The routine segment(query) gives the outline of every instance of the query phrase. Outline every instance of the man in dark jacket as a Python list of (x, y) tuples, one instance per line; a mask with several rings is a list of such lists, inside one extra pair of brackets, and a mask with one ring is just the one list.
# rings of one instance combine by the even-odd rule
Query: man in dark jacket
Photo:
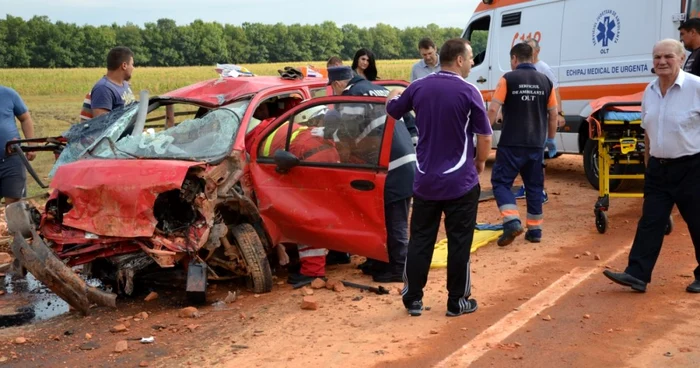
[[(375, 282), (403, 282), (403, 272), (408, 242), (408, 214), (412, 192), (412, 186), (415, 173), (415, 152), (409, 131), (404, 123), (398, 122), (394, 128), (389, 167), (384, 193), (385, 213), (385, 220), (387, 231), (387, 246), (390, 264), (370, 260), (371, 268), (362, 270), (367, 273), (371, 273)], [(339, 108), (339, 114), (346, 117), (353, 114), (363, 115), (362, 119), (339, 119), (337, 124), (326, 125), (324, 134), (329, 137), (347, 135), (362, 144), (362, 140), (371, 137), (381, 137), (384, 132), (384, 124), (386, 120), (386, 112), (383, 106), (381, 108), (374, 105), (356, 104), (348, 104)], [(335, 67), (328, 69), (329, 82), (335, 95), (352, 96), (371, 96), (386, 97), (390, 93), (385, 87), (377, 85), (361, 77), (353, 77), (351, 67)], [(359, 126), (348, 126), (349, 121), (359, 121)]]
[(504, 232), (497, 242), (500, 247), (511, 244), (525, 230), (522, 226), (514, 195), (511, 191), (512, 184), (519, 173), (526, 187), (527, 214), (526, 222), (528, 230), (524, 238), (531, 242), (540, 242), (542, 238), (544, 173), (542, 163), (545, 142), (551, 155), (555, 150), (555, 137), (558, 123), (557, 101), (552, 82), (543, 74), (538, 72), (533, 63), (533, 48), (525, 43), (514, 45), (510, 52), (512, 71), (507, 73), (499, 80), (488, 111), (488, 116), (491, 124), (495, 123), (499, 109), (502, 109), (503, 125), (491, 179), (494, 195), (504, 223)]

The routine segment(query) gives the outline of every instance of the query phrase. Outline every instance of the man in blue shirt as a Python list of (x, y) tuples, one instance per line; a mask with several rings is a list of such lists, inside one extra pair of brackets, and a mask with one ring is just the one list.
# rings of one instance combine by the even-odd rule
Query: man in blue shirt
[[(470, 253), (476, 221), (478, 201), (480, 194), (479, 175), (484, 169), (486, 160), (490, 152), (492, 129), (485, 110), (482, 95), (476, 87), (465, 80), (471, 69), (471, 50), (463, 39), (453, 39), (445, 42), (440, 50), (441, 70), (415, 81), (404, 91), (395, 90), (388, 96), (387, 113), (398, 119), (410, 110), (416, 111), (416, 123), (419, 133), (417, 147), (416, 173), (413, 185), (413, 207), (410, 224), (410, 237), (404, 277), (403, 303), (412, 317), (421, 315), (423, 308), (422, 299), (442, 215), (445, 214), (445, 225), (448, 241), (447, 287), (449, 291), (446, 316), (456, 316), (477, 311), (476, 299), (470, 299)], [(477, 135), (476, 158), (473, 140), (473, 135)]]
[[(19, 156), (15, 155), (7, 156), (5, 151), (6, 143), (9, 141), (20, 138), (15, 119), (16, 117), (20, 122), (25, 138), (29, 139), (34, 137), (33, 121), (25, 104), (17, 92), (9, 87), (0, 86), (0, 189), (0, 197), (4, 197), (6, 205), (16, 202), (20, 199), (25, 196), (26, 178), (26, 173), (25, 168)], [(36, 153), (30, 152), (25, 154), (29, 160), (33, 160)]]
[(432, 73), (440, 70), (440, 62), (434, 42), (429, 38), (426, 37), (420, 40), (418, 46), (422, 60), (420, 60), (413, 65), (411, 72), (410, 81), (412, 82), (417, 79), (422, 78)]
[(107, 74), (100, 79), (94, 86), (84, 102), (81, 112), (81, 121), (97, 117), (118, 108), (135, 101), (134, 95), (130, 87), (129, 82), (132, 76), (134, 68), (133, 52), (128, 47), (115, 47), (108, 52), (107, 61)]

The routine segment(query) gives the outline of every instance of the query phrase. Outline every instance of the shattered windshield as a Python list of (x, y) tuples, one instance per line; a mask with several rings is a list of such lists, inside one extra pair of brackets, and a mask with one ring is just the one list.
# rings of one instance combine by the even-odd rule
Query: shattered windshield
[(139, 104), (134, 103), (99, 117), (74, 126), (63, 134), (69, 142), (49, 174), (52, 178), (59, 166), (84, 158), (121, 159), (147, 158), (154, 159), (176, 159), (207, 162), (217, 160), (229, 153), (241, 123), (241, 119), (251, 100), (244, 99), (208, 112), (202, 116), (185, 120), (173, 127), (159, 132), (147, 130), (136, 136), (131, 135)]
[[(178, 159), (198, 161), (208, 161), (217, 159), (229, 153), (235, 136), (240, 126), (240, 117), (243, 112), (227, 108), (221, 108), (209, 112), (200, 118), (186, 120), (174, 127), (160, 132), (146, 131), (134, 136), (128, 135), (114, 143), (114, 139), (108, 135), (93, 149), (90, 155), (99, 158), (117, 158), (121, 159), (136, 158), (159, 158)], [(115, 130), (120, 134), (124, 131), (123, 127)]]

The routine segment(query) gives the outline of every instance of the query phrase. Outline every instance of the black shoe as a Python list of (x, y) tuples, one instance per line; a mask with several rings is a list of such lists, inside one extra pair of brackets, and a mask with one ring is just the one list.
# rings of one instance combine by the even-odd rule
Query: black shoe
[(290, 273), (288, 276), (287, 283), (295, 285), (304, 282), (312, 282), (316, 277), (309, 276), (303, 275), (299, 273)]
[(414, 301), (407, 307), (406, 308), (410, 316), (421, 316), (423, 309), (423, 304), (421, 300), (417, 300), (419, 301)]
[(369, 258), (367, 261), (359, 265), (358, 268), (362, 270), (363, 274), (368, 275), (373, 275), (381, 273), (385, 271), (388, 267), (388, 263), (375, 260)]
[(397, 272), (386, 270), (387, 271), (378, 272), (373, 275), (373, 281), (381, 283), (395, 283), (404, 282), (403, 277), (403, 272)]
[(473, 299), (460, 298), (458, 304), (458, 308), (450, 308), (451, 306), (448, 301), (448, 306), (446, 316), (450, 317), (454, 317), (475, 312), (478, 308), (477, 300)]
[(624, 272), (619, 273), (613, 272), (609, 270), (605, 270), (603, 273), (604, 275), (614, 282), (624, 286), (628, 286), (637, 291), (641, 292), (645, 292), (646, 290), (647, 283), (640, 280)]
[(497, 243), (498, 246), (506, 246), (510, 244), (520, 235), (524, 232), (524, 228), (521, 226), (521, 222), (518, 220), (512, 220), (504, 224), (504, 231), (502, 235), (498, 238)]
[(525, 235), (525, 239), (530, 242), (535, 243), (539, 243), (541, 242), (542, 234), (542, 230), (538, 229), (534, 230), (528, 230)]
[(686, 289), (687, 292), (694, 293), (700, 293), (700, 280), (697, 280), (697, 278), (694, 282), (689, 285)]
[(347, 253), (340, 252), (331, 250), (326, 256), (326, 265), (331, 265), (348, 264), (351, 262), (350, 257), (351, 256)]

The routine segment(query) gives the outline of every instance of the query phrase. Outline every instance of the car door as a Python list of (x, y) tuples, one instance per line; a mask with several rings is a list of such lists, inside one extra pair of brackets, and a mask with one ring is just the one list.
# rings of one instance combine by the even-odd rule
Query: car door
[[(273, 243), (295, 243), (347, 252), (387, 261), (384, 209), (384, 188), (388, 168), (394, 120), (385, 113), (385, 98), (335, 96), (311, 99), (296, 107), (267, 126), (255, 139), (251, 155), (250, 172), (258, 208)], [(319, 128), (324, 128), (323, 136), (318, 136)], [(365, 127), (370, 125), (374, 130)]]

